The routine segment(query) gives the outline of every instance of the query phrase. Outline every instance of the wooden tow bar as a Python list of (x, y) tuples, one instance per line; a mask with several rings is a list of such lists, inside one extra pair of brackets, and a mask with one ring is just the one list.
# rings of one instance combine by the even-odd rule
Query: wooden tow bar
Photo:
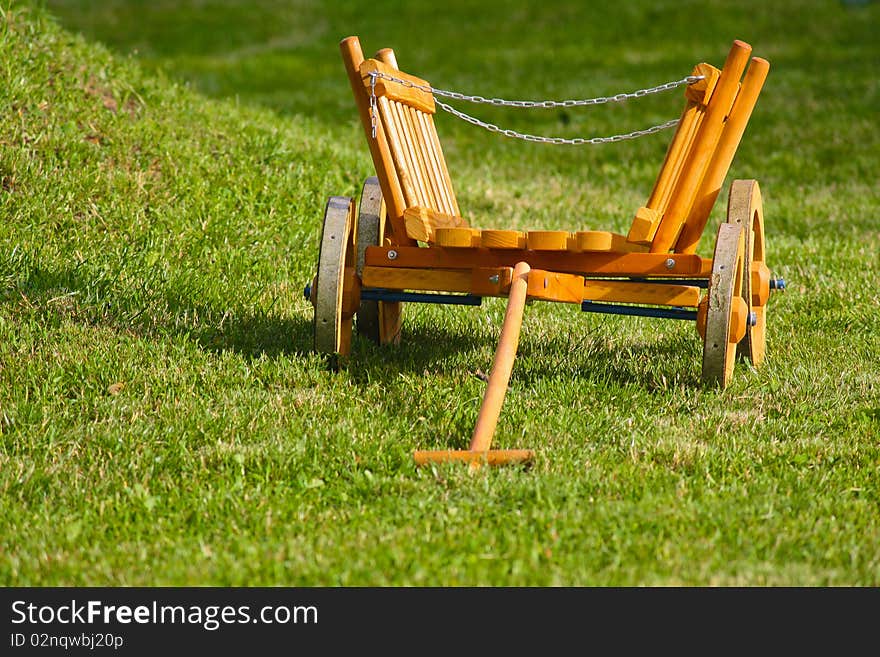
[(524, 262), (519, 262), (515, 266), (511, 283), (506, 312), (491, 372), (468, 450), (456, 450), (414, 451), (414, 458), (417, 465), (444, 462), (468, 462), (472, 470), (479, 468), (481, 464), (496, 465), (519, 464), (531, 462), (535, 456), (533, 450), (494, 450), (490, 449), (508, 385), (517, 350), (528, 289), (530, 266)]

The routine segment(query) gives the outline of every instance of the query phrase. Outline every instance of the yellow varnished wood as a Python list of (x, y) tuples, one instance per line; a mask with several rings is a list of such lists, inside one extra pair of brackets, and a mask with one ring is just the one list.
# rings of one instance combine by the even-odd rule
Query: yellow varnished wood
[[(520, 249), (456, 248), (380, 247), (369, 246), (365, 250), (365, 262), (369, 265), (399, 267), (454, 268), (470, 269), (476, 266), (485, 267), (511, 266), (520, 261), (526, 261), (536, 268), (559, 272), (608, 276), (641, 276), (646, 275), (658, 277), (685, 276), (699, 276), (706, 266), (710, 272), (712, 260), (705, 260), (695, 254), (662, 254), (606, 252), (545, 252)], [(392, 249), (395, 255), (393, 259), (388, 256)]]
[(403, 211), (407, 204), (404, 198), (404, 193), (396, 172), (387, 136), (381, 122), (377, 125), (376, 138), (372, 137), (372, 131), (368, 91), (364, 88), (359, 69), (364, 59), (359, 39), (355, 35), (342, 40), (339, 45), (341, 54), (354, 96), (373, 162), (387, 208), (389, 221), (392, 227), (392, 233), (395, 243), (411, 246), (415, 242), (407, 237), (403, 217)]
[[(419, 163), (419, 150), (406, 117), (406, 107), (395, 101), (380, 99), (383, 104), (387, 102), (387, 106), (390, 110), (389, 115), (394, 123), (396, 132), (403, 150), (404, 160), (398, 167), (399, 175), (406, 178), (410, 183), (414, 194), (410, 204), (426, 207), (434, 207), (434, 203), (427, 191), (424, 178), (424, 174)], [(400, 166), (405, 167), (405, 171), (401, 171)]]
[[(447, 214), (423, 207), (411, 207), (404, 210), (404, 217), (407, 235), (416, 240), (426, 242), (434, 242), (436, 238), (437, 229), (460, 228), (467, 228), (467, 223), (464, 218)], [(469, 239), (466, 246), (472, 246)]]
[(685, 93), (686, 98), (701, 105), (707, 105), (715, 88), (721, 72), (715, 67), (707, 63), (700, 63), (692, 70), (692, 76), (702, 76), (703, 79), (697, 81), (686, 88)]
[(529, 272), (527, 292), (529, 298), (549, 301), (580, 304), (583, 300), (584, 280), (583, 276), (554, 272), (550, 272), (543, 270), (533, 269)]
[(769, 64), (766, 60), (756, 57), (752, 59), (723, 128), (698, 190), (695, 201), (689, 213), (675, 247), (676, 252), (695, 253), (711, 212), (733, 159), (769, 71)]
[(751, 287), (751, 297), (752, 305), (760, 307), (766, 305), (770, 295), (770, 284), (771, 272), (764, 262), (753, 262), (750, 267)]
[[(381, 78), (376, 78), (375, 91), (377, 97), (386, 97), (397, 102), (403, 103), (420, 111), (430, 114), (435, 113), (435, 102), (432, 94), (426, 91)], [(370, 73), (375, 72), (382, 73), (406, 81), (419, 87), (430, 87), (429, 82), (403, 72), (375, 59), (363, 60), (359, 67), (359, 72), (368, 95), (370, 91), (371, 81)]]
[(430, 132), (430, 127), (425, 119), (426, 115), (413, 109), (410, 109), (416, 131), (420, 136), (420, 145), (423, 150), (426, 166), (428, 170), (429, 182), (437, 202), (437, 209), (443, 213), (453, 215), (457, 214), (451, 193), (446, 184)]
[(362, 275), (362, 286), (372, 288), (383, 288), (395, 290), (436, 291), (455, 292), (469, 292), (471, 287), (471, 272), (467, 270), (455, 270), (381, 267), (365, 266)]
[(658, 210), (645, 206), (637, 210), (626, 239), (631, 243), (639, 245), (649, 246), (655, 234), (661, 218), (661, 214)]
[[(403, 194), (403, 206), (399, 210), (399, 219), (403, 221), (403, 212), (405, 207), (421, 205), (414, 186), (411, 175), (412, 166), (408, 159), (409, 154), (404, 144), (400, 128), (387, 98), (382, 97), (377, 101), (380, 123), (383, 128), (389, 147), (392, 160), (392, 168), (395, 174)], [(391, 208), (389, 206), (389, 218), (391, 218), (390, 212)], [(403, 232), (405, 237), (405, 226)]]
[(435, 154), (440, 170), (443, 181), (451, 201), (451, 213), (457, 216), (461, 214), (448, 170), (433, 120), (433, 116), (429, 114), (420, 114), (420, 120), (427, 125), (428, 135), (433, 145), (431, 152)]
[(653, 241), (663, 215), (667, 208), (685, 162), (692, 147), (705, 112), (705, 106), (714, 91), (720, 72), (716, 68), (706, 64), (698, 64), (691, 74), (705, 78), (688, 86), (685, 92), (686, 104), (647, 203), (636, 213), (628, 235), (628, 240), (634, 244), (648, 245)]
[(505, 230), (482, 230), (480, 237), (480, 244), (483, 248), (496, 249), (526, 249), (527, 239), (525, 234), (519, 231)]
[(513, 267), (497, 267), (495, 268), (477, 268), (471, 271), (470, 293), (480, 296), (499, 296), (508, 294), (512, 279), (513, 271)]
[(407, 125), (416, 163), (424, 192), (424, 201), (427, 207), (431, 207), (443, 212), (442, 198), (438, 193), (435, 186), (433, 172), (428, 161), (428, 155), (419, 124), (415, 117), (418, 111), (410, 107), (400, 105), (401, 118)]
[(435, 450), (431, 451), (419, 450), (413, 453), (414, 460), (417, 466), (424, 466), (430, 464), (453, 463), (465, 463), (473, 465), (479, 465), (484, 463), (491, 466), (495, 466), (519, 464), (527, 464), (534, 460), (535, 454), (533, 450), (488, 450), (484, 451), (462, 450)]
[(505, 315), (491, 371), (472, 436), (469, 450), (483, 452), (489, 450), (506, 393), (518, 345), (524, 309), (526, 301), (530, 268), (526, 262), (517, 262), (514, 268)]
[(699, 304), (700, 288), (693, 286), (671, 284), (645, 283), (605, 280), (587, 280), (584, 285), (583, 294), (583, 300), (625, 303), (631, 303), (667, 306), (695, 307)]
[(574, 242), (576, 247), (571, 250), (586, 252), (606, 252), (611, 251), (625, 253), (645, 253), (648, 249), (648, 245), (635, 244), (629, 241), (626, 236), (620, 234), (604, 231), (579, 231), (574, 236)]
[(716, 149), (726, 118), (729, 113), (739, 87), (739, 82), (752, 49), (748, 44), (737, 40), (732, 45), (696, 135), (678, 176), (670, 202), (664, 213), (650, 249), (652, 253), (666, 253), (675, 245), (693, 205), (702, 180)]
[(527, 249), (535, 250), (563, 251), (568, 250), (569, 246), (570, 233), (566, 231), (539, 231), (528, 231), (527, 236)]
[(434, 231), (434, 238), (436, 246), (454, 248), (466, 248), (479, 247), (480, 243), (480, 230), (462, 227), (464, 228), (436, 228)]

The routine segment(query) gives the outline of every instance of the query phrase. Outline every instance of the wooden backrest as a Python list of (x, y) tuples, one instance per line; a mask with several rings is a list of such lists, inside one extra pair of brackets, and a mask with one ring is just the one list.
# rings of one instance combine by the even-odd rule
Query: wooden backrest
[[(434, 217), (455, 217), (453, 225), (464, 225), (433, 120), (435, 104), (427, 82), (399, 70), (393, 51), (389, 49), (380, 50), (373, 59), (365, 60), (357, 37), (349, 37), (341, 42), (340, 47), (365, 130), (377, 176), (385, 199), (394, 241), (399, 244), (410, 244), (419, 239), (428, 240)], [(426, 217), (428, 234), (406, 228), (405, 214), (408, 209), (410, 216)], [(402, 83), (378, 76), (373, 87), (371, 73), (377, 73), (406, 81)], [(370, 106), (374, 91), (375, 107)]]
[(647, 204), (637, 211), (628, 235), (628, 242), (649, 246), (652, 253), (694, 253), (769, 70), (769, 62), (760, 58), (752, 58), (745, 76), (741, 79), (751, 53), (751, 46), (737, 39), (733, 44), (721, 71), (705, 63), (696, 66), (692, 74), (704, 78), (685, 89), (686, 105)]
[[(751, 46), (736, 39), (721, 70), (703, 62), (694, 68), (693, 74), (704, 78), (686, 88), (686, 105), (646, 206), (637, 210), (626, 241), (655, 253), (694, 253), (769, 70), (769, 62), (754, 56), (749, 63)], [(365, 60), (357, 37), (348, 37), (339, 44), (386, 204), (393, 242), (404, 245), (432, 240), (436, 228), (467, 227), (460, 213), (434, 123), (435, 103), (427, 82), (399, 70), (393, 50), (381, 49), (373, 59)], [(373, 88), (371, 72), (393, 77), (404, 83), (377, 76)], [(375, 106), (370, 105), (375, 92)]]

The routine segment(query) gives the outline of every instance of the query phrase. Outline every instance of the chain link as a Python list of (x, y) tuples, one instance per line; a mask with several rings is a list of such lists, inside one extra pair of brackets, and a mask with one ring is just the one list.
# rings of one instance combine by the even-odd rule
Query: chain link
[(627, 133), (601, 137), (583, 138), (574, 138), (550, 137), (517, 132), (511, 129), (503, 129), (494, 124), (482, 121), (474, 117), (457, 110), (446, 104), (439, 101), (434, 101), (445, 111), (467, 122), (490, 131), (509, 137), (531, 142), (561, 145), (577, 145), (610, 143), (633, 139), (643, 136), (653, 134), (674, 126), (678, 124), (679, 119), (675, 119), (645, 129), (637, 130)]
[[(371, 71), (370, 76), (370, 114), (373, 139), (376, 135), (376, 105), (375, 88), (377, 77), (441, 97), (481, 104), (529, 109), (536, 108), (542, 109), (596, 105), (638, 98), (672, 89), (685, 84), (692, 84), (704, 78), (704, 76), (690, 76), (653, 87), (607, 97), (598, 97), (590, 99), (554, 101), (550, 100), (537, 101), (533, 100), (510, 100), (498, 98), (488, 98), (435, 88), (428, 85), (421, 85), (377, 71)], [(447, 104), (435, 99), (436, 104), (445, 111), (471, 124), (502, 135), (531, 142), (567, 145), (601, 144), (622, 141), (656, 133), (677, 125), (680, 120), (674, 119), (645, 129), (604, 137), (566, 139), (561, 137), (549, 137), (522, 133), (509, 129), (503, 129), (494, 124), (483, 121), (454, 108)]]

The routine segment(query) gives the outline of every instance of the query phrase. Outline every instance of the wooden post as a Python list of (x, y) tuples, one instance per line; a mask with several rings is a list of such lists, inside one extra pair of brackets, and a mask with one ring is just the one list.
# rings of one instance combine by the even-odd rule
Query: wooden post
[(675, 251), (679, 253), (694, 253), (696, 249), (722, 185), (733, 159), (769, 70), (769, 63), (765, 59), (754, 57), (751, 62), (728, 118), (725, 124), (713, 157), (698, 191), (695, 202), (676, 245)]
[[(364, 57), (359, 40), (355, 35), (340, 41), (340, 49), (358, 109), (388, 212), (388, 217), (392, 227), (394, 241), (401, 245), (414, 245), (415, 241), (407, 237), (402, 214), (406, 206), (401, 188), (396, 176), (395, 169), (382, 124), (377, 115), (376, 138), (372, 138), (372, 123), (370, 114), (369, 99), (366, 93), (359, 69)], [(391, 55), (385, 55), (393, 60), (394, 54), (387, 48)]]
[(416, 451), (413, 456), (417, 465), (444, 462), (468, 462), (472, 470), (479, 468), (482, 464), (499, 465), (530, 462), (535, 454), (530, 450), (494, 450), (490, 449), (507, 388), (517, 350), (524, 309), (527, 295), (530, 266), (525, 262), (518, 262), (514, 268), (505, 317), (492, 369), (472, 437), (469, 450)]
[(667, 253), (677, 241), (683, 225), (690, 211), (721, 134), (724, 122), (730, 110), (739, 86), (739, 82), (751, 52), (751, 46), (741, 41), (735, 40), (730, 50), (691, 150), (680, 174), (671, 199), (650, 248), (650, 253)]
[(471, 441), (470, 451), (487, 451), (490, 447), (508, 385), (518, 345), (528, 286), (528, 275), (531, 268), (526, 262), (518, 262), (514, 269), (505, 317), (491, 372)]

